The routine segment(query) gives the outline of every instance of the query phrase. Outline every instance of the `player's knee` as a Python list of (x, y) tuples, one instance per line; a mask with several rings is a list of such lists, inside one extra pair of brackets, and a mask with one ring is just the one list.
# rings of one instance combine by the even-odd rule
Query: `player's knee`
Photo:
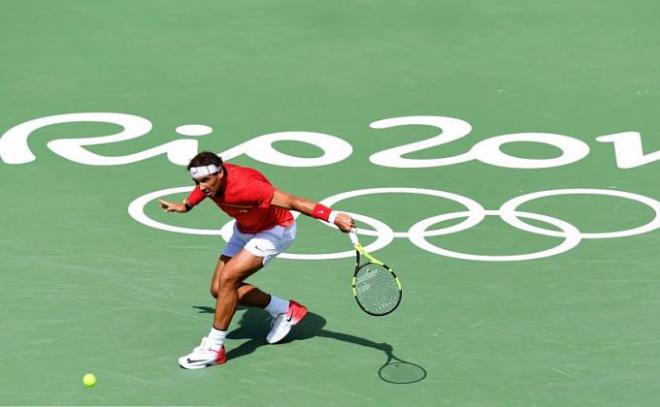
[(211, 296), (217, 299), (219, 291), (219, 284), (215, 284), (215, 283), (211, 286), (210, 291)]
[(218, 292), (225, 289), (237, 290), (241, 283), (242, 282), (237, 273), (228, 272), (224, 272), (220, 277), (219, 282)]

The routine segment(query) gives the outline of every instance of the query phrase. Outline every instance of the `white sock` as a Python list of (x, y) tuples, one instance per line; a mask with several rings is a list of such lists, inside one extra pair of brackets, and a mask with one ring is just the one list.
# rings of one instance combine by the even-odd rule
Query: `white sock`
[(271, 294), (271, 299), (269, 303), (266, 307), (265, 310), (269, 312), (273, 317), (275, 317), (281, 314), (288, 312), (289, 306), (289, 300), (284, 300)]
[(210, 344), (216, 347), (222, 346), (225, 339), (227, 335), (227, 331), (219, 330), (216, 329), (212, 327), (212, 328), (207, 338)]

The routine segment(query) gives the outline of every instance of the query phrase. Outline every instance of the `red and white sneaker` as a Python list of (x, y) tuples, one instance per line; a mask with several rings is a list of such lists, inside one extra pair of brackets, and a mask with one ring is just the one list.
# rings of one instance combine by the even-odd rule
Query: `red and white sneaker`
[(178, 359), (178, 362), (181, 367), (187, 369), (199, 369), (214, 365), (226, 363), (227, 357), (225, 350), (224, 345), (219, 346), (213, 346), (209, 344), (206, 337), (204, 337), (201, 342), (200, 346), (194, 348), (191, 353)]
[(281, 341), (290, 331), (292, 326), (293, 326), (300, 322), (307, 314), (308, 310), (305, 306), (300, 304), (293, 300), (289, 300), (289, 308), (287, 312), (279, 315), (273, 319), (271, 330), (267, 336), (266, 341), (271, 344)]

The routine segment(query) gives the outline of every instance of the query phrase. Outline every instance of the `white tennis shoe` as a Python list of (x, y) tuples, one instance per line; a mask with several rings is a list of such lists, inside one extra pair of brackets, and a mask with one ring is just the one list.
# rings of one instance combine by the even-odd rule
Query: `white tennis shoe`
[(205, 336), (198, 347), (195, 347), (191, 353), (178, 359), (178, 362), (181, 367), (187, 369), (199, 369), (218, 364), (222, 364), (226, 362), (227, 358), (224, 345), (216, 346), (212, 346)]
[(281, 341), (290, 331), (292, 327), (300, 322), (307, 314), (308, 310), (305, 306), (300, 304), (293, 300), (289, 300), (289, 308), (287, 312), (279, 315), (272, 320), (272, 326), (271, 330), (267, 336), (266, 341), (271, 344)]

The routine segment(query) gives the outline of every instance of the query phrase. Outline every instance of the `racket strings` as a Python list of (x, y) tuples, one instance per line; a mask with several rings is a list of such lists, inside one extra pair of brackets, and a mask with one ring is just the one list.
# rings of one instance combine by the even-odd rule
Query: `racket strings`
[(395, 308), (398, 304), (400, 296), (400, 290), (395, 278), (391, 272), (383, 267), (372, 264), (367, 264), (360, 269), (356, 276), (356, 295), (359, 302), (366, 310), (375, 314), (384, 314)]

